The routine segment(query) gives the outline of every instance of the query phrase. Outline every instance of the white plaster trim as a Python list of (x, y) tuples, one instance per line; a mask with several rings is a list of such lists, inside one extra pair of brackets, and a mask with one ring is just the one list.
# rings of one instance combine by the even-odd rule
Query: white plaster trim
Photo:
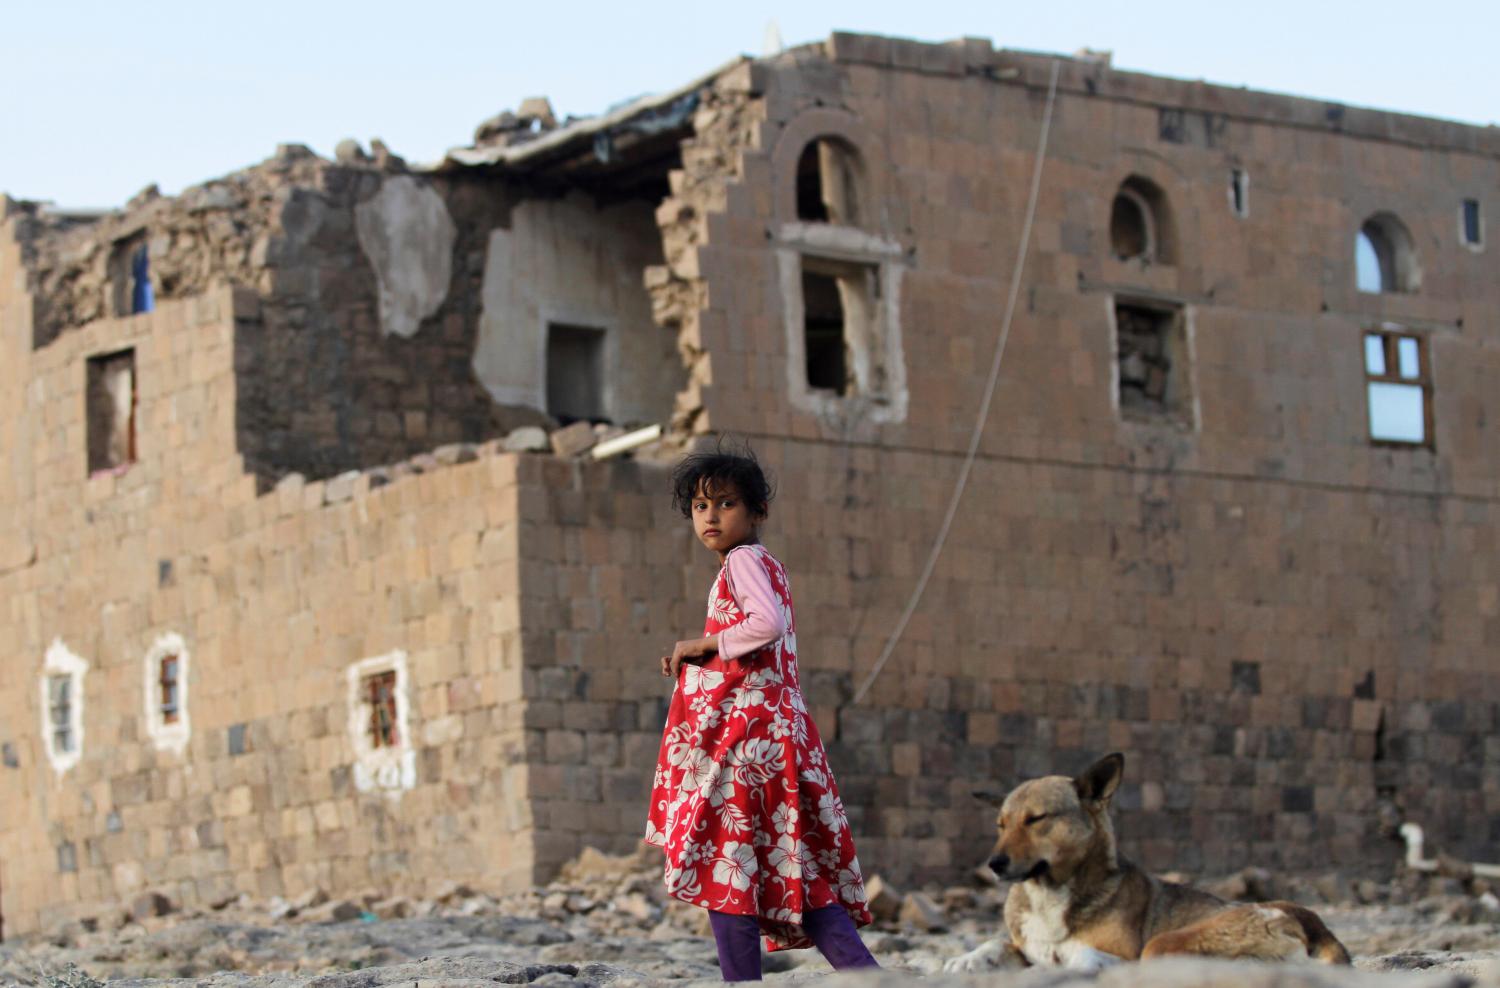
[[(84, 680), (89, 664), (69, 649), (60, 638), (55, 638), (45, 654), (40, 683), (41, 719), (42, 733), (46, 755), (54, 770), (60, 777), (79, 762), (84, 744), (83, 709), (84, 701)], [(71, 677), (70, 696), (70, 727), (74, 740), (73, 750), (69, 752), (55, 751), (50, 709), (49, 678), (55, 675), (67, 675)]]
[[(354, 753), (353, 778), (356, 790), (366, 793), (380, 793), (396, 798), (416, 785), (415, 752), (411, 743), (408, 657), (406, 652), (397, 650), (383, 655), (364, 659), (351, 664), (347, 671), (348, 697), (348, 733)], [(396, 672), (396, 721), (397, 745), (377, 749), (371, 745), (368, 733), (370, 710), (361, 687), (366, 676), (389, 671)]]
[[(157, 750), (168, 751), (179, 756), (184, 752), (191, 736), (189, 713), (189, 678), (190, 658), (184, 639), (174, 631), (159, 636), (143, 657), (143, 695), (147, 732)], [(176, 722), (169, 724), (164, 721), (160, 705), (160, 663), (168, 654), (177, 656), (177, 688), (178, 716)]]
[[(905, 421), (909, 404), (902, 335), (900, 294), (904, 252), (899, 243), (854, 228), (797, 222), (783, 225), (776, 250), (786, 338), (788, 398), (793, 407), (815, 415), (831, 425), (844, 426), (860, 422), (883, 424)], [(854, 375), (854, 393), (842, 396), (809, 387), (806, 377), (804, 302), (802, 291), (802, 259), (807, 256), (872, 266), (877, 269), (880, 292), (875, 320), (879, 339), (871, 341), (848, 340)], [(870, 345), (881, 348), (886, 380), (878, 389), (874, 380), (876, 363)]]

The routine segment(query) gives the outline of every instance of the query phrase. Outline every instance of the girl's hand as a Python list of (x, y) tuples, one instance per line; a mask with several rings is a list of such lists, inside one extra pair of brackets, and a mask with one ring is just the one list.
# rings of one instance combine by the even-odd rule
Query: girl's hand
[(661, 658), (661, 672), (664, 677), (676, 678), (683, 663), (702, 661), (717, 652), (718, 644), (716, 635), (702, 638), (680, 641), (675, 644), (672, 654)]

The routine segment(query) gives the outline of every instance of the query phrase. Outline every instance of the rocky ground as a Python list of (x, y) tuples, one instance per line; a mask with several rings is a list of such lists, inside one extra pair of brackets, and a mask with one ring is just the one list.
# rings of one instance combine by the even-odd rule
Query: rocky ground
[[(228, 988), (372, 988), (385, 985), (470, 988), (497, 983), (572, 986), (686, 985), (716, 982), (717, 968), (701, 911), (663, 898), (652, 858), (611, 858), (588, 851), (552, 886), (498, 900), (454, 885), (425, 901), (367, 895), (356, 900), (329, 900), (315, 893), (297, 902), (234, 902), (204, 914), (182, 914), (158, 896), (138, 899), (130, 914), (104, 917), (41, 937), (0, 944), (0, 984), (90, 987), (100, 980), (123, 986), (201, 985)], [(1238, 898), (1290, 897), (1315, 907), (1356, 956), (1356, 971), (1190, 961), (1124, 965), (1099, 975), (1036, 971), (959, 976), (941, 974), (943, 961), (975, 946), (993, 934), (1005, 890), (982, 885), (900, 893), (876, 879), (869, 883), (880, 920), (865, 938), (886, 972), (869, 977), (834, 977), (815, 951), (768, 954), (766, 980), (880, 987), (923, 981), (937, 986), (1006, 983), (1032, 988), (1095, 980), (1101, 988), (1194, 985), (1423, 988), (1500, 983), (1500, 902), (1481, 880), (1411, 876), (1386, 884), (1328, 878), (1278, 883), (1265, 873), (1247, 872), (1214, 884), (1221, 894)]]

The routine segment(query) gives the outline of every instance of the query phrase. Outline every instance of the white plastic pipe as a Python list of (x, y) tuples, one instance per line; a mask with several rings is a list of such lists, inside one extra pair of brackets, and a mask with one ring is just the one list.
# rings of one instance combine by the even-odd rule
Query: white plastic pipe
[[(1405, 863), (1409, 869), (1425, 872), (1436, 872), (1440, 868), (1437, 860), (1423, 858), (1424, 842), (1424, 832), (1421, 826), (1408, 821), (1400, 826), (1399, 831), (1406, 845)], [(1463, 863), (1478, 877), (1500, 878), (1500, 865), (1479, 863)]]

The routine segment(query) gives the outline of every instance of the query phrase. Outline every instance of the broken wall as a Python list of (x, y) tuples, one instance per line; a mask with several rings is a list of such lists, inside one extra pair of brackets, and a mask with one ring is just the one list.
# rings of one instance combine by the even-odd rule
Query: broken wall
[(623, 425), (666, 421), (683, 376), (674, 334), (655, 325), (641, 275), (646, 267), (660, 263), (661, 244), (651, 204), (637, 200), (601, 206), (581, 192), (557, 198), (529, 199), (514, 206), (508, 224), (489, 233), (482, 292), (483, 307), (473, 361), (474, 373), (497, 403), (548, 409), (548, 334), (553, 327), (569, 327), (598, 336), (601, 388), (597, 405), (601, 417)]
[[(266, 494), (223, 438), (233, 435), (237, 405), (236, 338), (257, 328), (261, 312), (253, 293), (224, 289), (161, 304), (155, 312), (81, 326), (4, 368), (4, 394), (25, 396), (14, 472), (30, 476), (33, 496), (5, 507), (33, 540), (27, 553), (0, 566), (0, 637), (9, 642), (7, 674), (0, 682), (0, 788), (9, 811), (0, 822), (0, 908), (10, 935), (90, 917), (106, 923), (136, 893), (158, 890), (186, 908), (203, 908), (241, 893), (260, 898), (311, 891), (414, 891), (449, 878), (499, 889), (530, 885), (532, 859), (520, 671), (516, 458), (488, 447), (429, 458), (418, 470), (344, 474), (324, 484), (291, 475)], [(84, 355), (134, 350), (141, 448), (129, 468), (86, 476)], [(59, 651), (84, 667), (72, 700), (82, 707), (81, 742), (72, 760), (49, 752), (44, 660)], [(371, 663), (397, 671), (399, 751), (364, 752), (358, 676)], [(185, 671), (184, 737), (163, 739), (152, 722), (154, 658), (170, 647)], [(14, 298), (0, 300), (6, 333), (29, 328), (14, 318)]]

